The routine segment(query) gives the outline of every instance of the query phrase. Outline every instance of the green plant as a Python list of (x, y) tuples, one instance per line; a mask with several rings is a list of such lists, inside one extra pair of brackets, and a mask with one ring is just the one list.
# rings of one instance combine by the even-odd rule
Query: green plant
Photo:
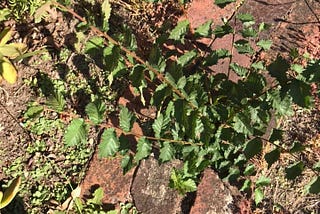
[[(110, 86), (116, 78), (129, 76), (130, 81), (140, 95), (142, 103), (157, 107), (157, 116), (152, 122), (153, 136), (142, 136), (130, 131), (136, 116), (123, 106), (119, 115), (120, 127), (108, 127), (101, 121), (106, 111), (91, 102), (86, 108), (88, 120), (75, 118), (68, 128), (64, 138), (66, 146), (74, 146), (84, 144), (86, 137), (86, 129), (88, 125), (105, 127), (99, 147), (99, 157), (106, 157), (123, 154), (122, 168), (126, 171), (143, 159), (149, 156), (153, 148), (158, 149), (160, 153), (159, 160), (163, 162), (179, 159), (184, 161), (183, 170), (173, 170), (171, 185), (183, 193), (195, 191), (195, 183), (201, 172), (207, 167), (215, 169), (221, 177), (231, 182), (241, 182), (243, 191), (255, 185), (255, 200), (258, 205), (263, 198), (261, 189), (268, 183), (258, 181), (252, 182), (249, 177), (257, 172), (251, 162), (252, 158), (260, 155), (266, 144), (271, 144), (273, 150), (267, 153), (264, 157), (269, 167), (279, 159), (281, 153), (291, 153), (294, 157), (295, 152), (286, 147), (282, 141), (282, 131), (275, 127), (268, 139), (263, 138), (273, 114), (278, 118), (291, 113), (291, 105), (298, 105), (305, 108), (312, 106), (313, 100), (310, 90), (310, 84), (318, 82), (319, 77), (316, 71), (319, 67), (319, 61), (311, 61), (305, 66), (291, 66), (289, 62), (279, 56), (267, 66), (263, 61), (254, 61), (249, 68), (231, 62), (228, 74), (210, 74), (206, 72), (210, 66), (217, 64), (220, 59), (229, 58), (232, 62), (232, 53), (236, 50), (241, 54), (245, 54), (253, 57), (257, 52), (269, 49), (272, 44), (270, 40), (261, 40), (258, 35), (268, 27), (262, 22), (256, 29), (253, 17), (249, 14), (238, 14), (236, 19), (241, 22), (243, 27), (240, 32), (243, 38), (235, 41), (231, 53), (223, 49), (205, 53), (198, 50), (186, 51), (182, 54), (176, 50), (168, 52), (162, 52), (162, 46), (167, 40), (177, 45), (183, 45), (187, 40), (192, 43), (196, 38), (211, 37), (220, 38), (230, 33), (235, 34), (234, 30), (227, 19), (222, 25), (212, 30), (210, 22), (205, 23), (192, 33), (189, 29), (190, 25), (187, 20), (179, 22), (176, 27), (157, 40), (152, 49), (147, 63), (135, 54), (135, 49), (127, 42), (117, 41), (107, 34), (90, 25), (91, 30), (105, 38), (95, 37), (89, 41), (87, 52), (90, 56), (90, 49), (102, 50), (104, 69), (109, 72), (108, 78)], [(298, 161), (286, 168), (287, 178), (293, 179), (300, 175), (305, 167), (305, 163)], [(137, 145), (137, 152), (133, 155), (126, 145), (125, 135), (134, 135), (139, 138)], [(311, 193), (319, 193), (319, 179), (316, 173), (315, 180), (309, 185), (312, 189)], [(146, 102), (143, 93), (151, 85), (154, 89), (150, 102)], [(84, 19), (59, 3), (58, 7), (69, 12), (86, 24)], [(239, 81), (230, 81), (230, 72), (234, 72), (239, 76)], [(266, 78), (269, 74), (274, 80), (272, 84), (268, 84)], [(216, 3), (225, 4), (232, 1), (216, 1)], [(122, 130), (121, 136), (117, 137), (116, 130)], [(252, 48), (252, 43), (257, 44), (258, 50)]]

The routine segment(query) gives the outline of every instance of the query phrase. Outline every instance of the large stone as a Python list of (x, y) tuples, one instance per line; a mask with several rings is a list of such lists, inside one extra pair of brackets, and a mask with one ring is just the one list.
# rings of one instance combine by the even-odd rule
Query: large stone
[(197, 194), (194, 205), (191, 209), (190, 214), (230, 214), (234, 213), (235, 202), (233, 201), (233, 197), (232, 193), (226, 185), (222, 182), (218, 176), (214, 171), (210, 169), (206, 169), (204, 172), (203, 177), (198, 187)]
[(178, 161), (173, 161), (169, 163), (166, 163), (159, 165), (158, 161), (152, 157), (148, 158), (148, 159), (141, 161), (139, 168), (135, 176), (132, 186), (132, 194), (135, 205), (139, 212), (146, 214), (172, 214), (181, 213), (181, 202), (183, 198), (177, 191), (169, 187), (169, 182), (171, 171), (174, 167), (178, 167), (182, 164)]

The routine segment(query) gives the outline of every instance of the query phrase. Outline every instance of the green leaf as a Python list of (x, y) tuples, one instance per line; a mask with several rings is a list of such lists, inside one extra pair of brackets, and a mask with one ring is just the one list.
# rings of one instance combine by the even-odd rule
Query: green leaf
[(47, 102), (46, 104), (55, 110), (59, 112), (63, 111), (66, 103), (64, 97), (61, 92), (55, 91), (57, 92), (55, 92), (49, 97)]
[(95, 190), (93, 194), (93, 198), (87, 200), (87, 203), (90, 204), (98, 205), (102, 205), (102, 200), (104, 196), (104, 192), (102, 187), (99, 187), (99, 188)]
[(242, 30), (241, 31), (241, 35), (245, 38), (251, 37), (253, 38), (257, 37), (258, 34), (256, 30), (251, 27), (247, 28), (246, 28)]
[(249, 42), (246, 40), (241, 39), (241, 40), (236, 41), (234, 44), (234, 45), (237, 50), (239, 54), (243, 54), (247, 53), (251, 55), (254, 54), (254, 50), (251, 46)]
[(302, 161), (298, 161), (300, 162), (297, 162), (289, 166), (285, 169), (286, 177), (288, 179), (294, 179), (298, 176), (301, 175), (302, 172), (304, 168), (304, 165)]
[(191, 179), (187, 179), (182, 177), (181, 173), (177, 172), (176, 169), (173, 169), (171, 173), (170, 183), (169, 186), (177, 190), (181, 195), (185, 195), (188, 192), (192, 192), (196, 191), (197, 187), (195, 181)]
[(87, 137), (87, 133), (85, 124), (83, 119), (73, 119), (71, 123), (68, 127), (64, 136), (64, 140), (66, 145), (69, 146), (73, 146), (77, 145), (81, 143), (86, 143)]
[(142, 138), (139, 138), (137, 146), (137, 151), (134, 158), (136, 162), (138, 162), (143, 159), (148, 157), (150, 155), (151, 151), (151, 143), (144, 137), (140, 137)]
[(243, 191), (250, 190), (251, 186), (252, 183), (250, 179), (246, 179), (243, 184), (240, 190), (238, 191)]
[(85, 109), (86, 114), (88, 115), (90, 120), (95, 124), (97, 125), (101, 123), (103, 120), (104, 114), (106, 110), (106, 108), (105, 104), (100, 101), (101, 100), (97, 100), (93, 102), (88, 104)]
[(293, 141), (293, 146), (291, 147), (289, 152), (292, 153), (300, 152), (304, 150), (305, 148), (305, 146), (300, 143), (301, 142), (296, 141), (294, 143)]
[(313, 178), (311, 182), (306, 185), (306, 191), (307, 193), (316, 194), (320, 193), (320, 176), (316, 176), (318, 177)]
[(183, 67), (187, 65), (192, 62), (193, 59), (197, 56), (197, 52), (195, 50), (191, 50), (193, 51), (190, 51), (179, 57), (177, 61), (178, 65), (182, 65), (180, 66)]
[(159, 110), (160, 106), (169, 95), (172, 94), (172, 90), (166, 85), (168, 84), (160, 84), (156, 89), (151, 99), (150, 103), (155, 106), (156, 106)]
[[(162, 72), (165, 70), (166, 64), (165, 58), (162, 55), (160, 47), (158, 45), (154, 45), (151, 50), (150, 53), (148, 60), (148, 63), (153, 67), (159, 71)], [(151, 75), (150, 73), (151, 79), (153, 79)], [(152, 75), (154, 75), (153, 73)]]
[(95, 36), (97, 37), (93, 37), (86, 42), (85, 45), (86, 43), (85, 49), (85, 53), (89, 54), (90, 56), (95, 55), (95, 53), (98, 49), (102, 49), (104, 46), (104, 39), (101, 37)]
[(283, 137), (283, 133), (284, 131), (279, 129), (273, 128), (272, 131), (272, 133), (269, 139), (269, 141), (273, 143), (273, 142), (278, 141), (282, 141)]
[(178, 22), (177, 26), (172, 30), (169, 36), (169, 40), (170, 39), (177, 41), (182, 41), (180, 42), (184, 43), (183, 40), (184, 37), (188, 31), (189, 27), (189, 23), (190, 24), (188, 20), (185, 20)]
[(226, 35), (232, 33), (233, 33), (233, 28), (229, 25), (231, 24), (227, 23), (221, 26), (216, 26), (216, 28), (214, 30), (214, 34), (217, 38), (221, 38)]
[(29, 106), (24, 114), (24, 118), (34, 118), (41, 114), (42, 113), (44, 109), (43, 106), (37, 105), (33, 106)]
[(170, 160), (174, 159), (175, 151), (172, 145), (168, 142), (164, 142), (162, 148), (160, 150), (159, 160), (163, 163), (168, 161), (172, 161)]
[(121, 162), (121, 166), (123, 170), (123, 174), (126, 174), (130, 169), (134, 167), (133, 161), (133, 157), (130, 155), (126, 155), (122, 158)]
[(264, 70), (267, 68), (264, 66), (264, 62), (260, 61), (254, 63), (252, 63), (251, 66), (253, 68), (256, 70)]
[(256, 188), (254, 192), (254, 196), (255, 204), (257, 205), (262, 202), (262, 201), (264, 198), (264, 194), (261, 188)]
[(256, 182), (256, 187), (268, 186), (271, 182), (271, 179), (264, 176), (263, 176), (259, 177), (259, 178)]
[(303, 107), (308, 107), (311, 105), (312, 97), (311, 93), (311, 89), (310, 85), (303, 82), (304, 81), (296, 80), (296, 79), (291, 82), (290, 87), (289, 93), (293, 99), (293, 103), (294, 102), (300, 106)]
[(111, 9), (112, 11), (111, 5), (109, 1), (110, 0), (104, 0), (101, 6), (103, 17), (104, 20), (107, 24), (109, 20), (109, 19), (111, 15)]
[(254, 164), (248, 164), (245, 169), (243, 173), (245, 176), (253, 175), (255, 172), (255, 168)]
[(132, 85), (137, 88), (141, 87), (146, 87), (145, 74), (144, 76), (145, 67), (143, 65), (139, 65), (139, 64), (134, 66), (130, 74), (129, 78), (132, 82)]
[(258, 47), (259, 45), (264, 51), (265, 49), (265, 51), (270, 49), (272, 45), (272, 41), (270, 40), (259, 40), (261, 41), (257, 42)]
[(270, 168), (272, 164), (276, 162), (278, 159), (279, 161), (280, 156), (280, 152), (281, 153), (279, 149), (277, 148), (275, 149), (270, 152), (266, 154), (265, 154), (264, 158), (268, 164), (268, 168)]
[(194, 32), (196, 37), (211, 37), (212, 31), (211, 24), (212, 26), (212, 20), (208, 20), (208, 21), (201, 25), (197, 28), (196, 28)]
[(168, 126), (170, 121), (171, 120), (167, 117), (164, 117), (163, 114), (160, 114), (155, 120), (153, 124), (152, 125), (153, 131), (154, 129), (155, 136), (156, 138), (160, 138), (162, 136), (161, 134), (164, 129), (165, 131)]
[(244, 151), (243, 151), (246, 157), (249, 159), (258, 154), (262, 151), (262, 148), (263, 144), (261, 139), (259, 138), (253, 138), (255, 139), (251, 140), (245, 144), (244, 149)]
[(230, 57), (230, 52), (228, 50), (224, 49), (220, 49), (216, 50), (211, 51), (211, 53), (204, 59), (203, 64), (205, 66), (210, 66), (215, 65), (217, 64), (219, 59), (224, 59), (222, 58)]
[(98, 154), (99, 158), (101, 158), (113, 156), (118, 152), (120, 145), (120, 143), (118, 137), (117, 137), (114, 129), (113, 128), (109, 128), (105, 130), (104, 131), (101, 137), (101, 141), (99, 145), (99, 150)]
[(237, 13), (237, 18), (242, 22), (250, 22), (254, 21), (254, 18), (251, 14), (247, 13), (239, 13), (238, 15)]
[(292, 108), (292, 104), (291, 99), (289, 96), (284, 96), (283, 98), (280, 94), (280, 91), (276, 90), (272, 91), (272, 92), (267, 94), (268, 96), (268, 100), (271, 101), (273, 109), (275, 110), (276, 115), (282, 116), (291, 115), (293, 114)]
[(261, 32), (265, 30), (268, 30), (269, 29), (271, 25), (269, 24), (267, 24), (263, 22), (259, 24), (258, 31)]
[(234, 120), (234, 124), (233, 128), (239, 132), (247, 135), (252, 135), (253, 133), (253, 128), (251, 124), (250, 118), (246, 115), (243, 113), (239, 113), (232, 119)]
[(135, 120), (133, 113), (132, 113), (125, 107), (121, 107), (120, 114), (120, 118), (119, 116), (120, 122), (120, 124), (119, 124), (121, 128), (124, 132), (130, 132), (132, 128), (133, 124)]
[(276, 60), (271, 63), (267, 68), (267, 69), (272, 77), (275, 77), (280, 84), (283, 84), (287, 82), (287, 77), (286, 73), (290, 67), (290, 66), (286, 60), (279, 56), (278, 56)]
[(228, 4), (237, 1), (235, 0), (215, 0), (215, 4), (219, 6), (220, 7), (224, 7)]
[(232, 70), (236, 72), (235, 73), (241, 77), (245, 77), (248, 73), (248, 69), (245, 68), (245, 67), (238, 65), (240, 64), (234, 63), (230, 63), (230, 65), (229, 65)]

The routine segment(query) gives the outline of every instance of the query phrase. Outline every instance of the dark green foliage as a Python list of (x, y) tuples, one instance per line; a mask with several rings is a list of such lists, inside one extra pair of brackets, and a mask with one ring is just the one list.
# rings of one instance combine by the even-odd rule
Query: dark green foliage
[(304, 166), (303, 162), (299, 161), (300, 162), (297, 162), (293, 164), (292, 164), (285, 169), (286, 174), (286, 178), (289, 179), (294, 179), (298, 176), (301, 175), (302, 172), (304, 168)]

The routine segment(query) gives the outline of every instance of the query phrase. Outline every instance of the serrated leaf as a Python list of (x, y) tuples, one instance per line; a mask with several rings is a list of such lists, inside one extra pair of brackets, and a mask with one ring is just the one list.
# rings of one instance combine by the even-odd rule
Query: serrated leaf
[(199, 36), (206, 37), (211, 37), (212, 31), (211, 24), (212, 26), (212, 20), (208, 20), (208, 21), (201, 25), (197, 28), (196, 28), (194, 32), (196, 37), (201, 37)]
[(24, 117), (27, 118), (34, 118), (36, 117), (43, 112), (44, 109), (43, 106), (37, 105), (36, 106), (32, 106), (28, 107), (28, 108), (24, 114)]
[(66, 146), (75, 146), (81, 143), (85, 143), (87, 139), (87, 133), (84, 121), (83, 119), (73, 119), (69, 126), (68, 127), (65, 134), (64, 135), (64, 139)]
[(289, 96), (285, 96), (283, 97), (281, 96), (279, 91), (277, 90), (275, 91), (270, 92), (272, 93), (268, 93), (268, 99), (271, 101), (273, 109), (275, 110), (276, 115), (283, 116), (288, 115), (292, 115), (293, 113), (292, 108), (292, 104), (291, 100)]
[(160, 138), (162, 135), (161, 136), (162, 131), (166, 129), (170, 121), (171, 120), (167, 117), (164, 117), (163, 114), (160, 114), (155, 120), (153, 124), (152, 125), (153, 131), (154, 129), (155, 136), (156, 138)]
[(265, 154), (264, 158), (268, 164), (268, 168), (270, 168), (272, 164), (279, 160), (280, 156), (280, 152), (281, 153), (279, 149), (277, 148), (275, 149), (270, 152), (266, 154)]
[(234, 63), (230, 63), (230, 65), (229, 65), (232, 70), (236, 72), (235, 73), (241, 77), (245, 77), (248, 73), (248, 69), (245, 68), (245, 67), (238, 65), (240, 64)]
[(233, 128), (239, 132), (247, 135), (252, 135), (253, 133), (253, 128), (251, 124), (250, 118), (246, 115), (242, 113), (238, 113), (233, 119), (234, 119), (234, 124)]
[(313, 178), (311, 182), (306, 185), (306, 191), (307, 193), (316, 194), (320, 193), (320, 176), (315, 177), (317, 178)]
[(86, 53), (90, 55), (95, 55), (94, 52), (104, 47), (104, 39), (101, 37), (95, 36), (97, 37), (93, 37), (86, 42), (85, 50), (85, 54)]
[(262, 201), (264, 198), (264, 194), (261, 188), (256, 188), (254, 192), (254, 196), (255, 204), (257, 205), (262, 202)]
[(290, 66), (286, 60), (279, 56), (278, 56), (275, 61), (272, 62), (267, 68), (267, 69), (272, 77), (276, 78), (279, 83), (282, 84), (286, 83), (287, 82), (287, 78), (286, 73), (290, 67)]
[(99, 145), (99, 152), (98, 154), (99, 158), (108, 157), (114, 156), (118, 151), (120, 146), (120, 143), (118, 137), (117, 137), (114, 129), (113, 128), (109, 128), (105, 130), (104, 131), (101, 137), (101, 141)]
[(197, 56), (197, 52), (195, 50), (191, 50), (193, 51), (190, 51), (179, 57), (177, 61), (178, 65), (182, 65), (180, 66), (183, 67), (187, 65), (192, 62), (193, 59)]
[(97, 125), (101, 123), (103, 120), (104, 114), (106, 110), (106, 105), (99, 100), (94, 101), (96, 102), (92, 102), (87, 105), (85, 109), (86, 114), (88, 115), (90, 120), (95, 124)]
[(242, 22), (249, 22), (254, 21), (254, 18), (251, 14), (247, 13), (239, 13), (238, 15), (237, 13), (237, 18)]
[(151, 99), (151, 104), (155, 106), (159, 109), (162, 102), (171, 94), (172, 94), (172, 90), (166, 85), (168, 84), (162, 84), (158, 86), (157, 87)]
[(249, 159), (258, 154), (262, 151), (262, 148), (263, 144), (261, 139), (259, 138), (253, 138), (255, 139), (251, 140), (245, 144), (244, 149), (244, 151), (243, 151), (246, 157)]
[(254, 54), (254, 50), (251, 46), (249, 42), (246, 40), (240, 39), (242, 40), (239, 40), (234, 43), (234, 47), (237, 49), (238, 53), (243, 54), (247, 53), (251, 55)]
[[(154, 45), (151, 50), (150, 53), (148, 60), (148, 63), (153, 67), (159, 71), (162, 72), (165, 70), (166, 64), (165, 58), (162, 55), (160, 47), (158, 45)], [(153, 72), (152, 75), (154, 75)]]
[(191, 179), (187, 179), (183, 178), (183, 177), (180, 173), (175, 170), (177, 169), (173, 169), (171, 173), (170, 182), (169, 186), (176, 189), (182, 195), (186, 194), (187, 192), (191, 192), (196, 191), (197, 188), (196, 185), (195, 181)]
[(3, 57), (1, 62), (0, 60), (0, 75), (1, 75), (3, 79), (5, 79), (8, 83), (13, 84), (17, 81), (17, 72), (14, 66), (9, 60), (4, 57)]
[(110, 0), (104, 0), (101, 6), (102, 13), (103, 15), (104, 21), (108, 23), (111, 13), (112, 7), (111, 9), (111, 5), (109, 1)]
[(21, 177), (18, 177), (14, 179), (9, 186), (4, 192), (2, 196), (2, 198), (0, 202), (0, 209), (4, 208), (5, 207), (10, 204), (10, 203), (14, 198), (17, 194), (19, 190), (21, 183)]
[(178, 22), (177, 26), (172, 30), (169, 36), (169, 39), (172, 39), (176, 41), (181, 41), (183, 44), (183, 39), (186, 34), (187, 33), (189, 28), (189, 24), (190, 24), (188, 20), (184, 20), (179, 22)]
[(285, 171), (286, 175), (286, 178), (291, 180), (296, 178), (297, 176), (301, 175), (302, 172), (304, 168), (304, 165), (302, 161), (298, 161), (300, 162), (297, 162), (287, 167), (286, 167)]
[(253, 68), (256, 70), (265, 70), (266, 68), (263, 63), (262, 61), (257, 61), (259, 62), (252, 63), (251, 66)]
[(48, 99), (46, 103), (49, 106), (55, 110), (59, 112), (63, 111), (65, 106), (66, 102), (64, 98), (64, 97), (61, 92), (57, 91), (56, 91), (54, 92), (53, 92), (51, 96)]
[(270, 40), (260, 40), (261, 41), (257, 42), (257, 45), (263, 49), (264, 51), (265, 49), (265, 51), (270, 49), (272, 45), (272, 41)]
[(294, 102), (300, 106), (303, 107), (308, 107), (311, 105), (312, 97), (311, 93), (311, 89), (310, 85), (302, 81), (294, 79), (291, 83), (289, 93), (293, 99), (293, 103)]
[(271, 179), (267, 177), (263, 176), (259, 177), (259, 178), (256, 182), (256, 187), (268, 186), (271, 182)]
[(214, 30), (214, 34), (217, 38), (221, 38), (226, 35), (232, 33), (233, 33), (233, 28), (229, 25), (231, 24), (227, 23), (225, 24), (220, 26), (216, 26), (216, 28)]
[(150, 155), (151, 151), (151, 143), (144, 137), (140, 137), (142, 138), (139, 138), (137, 146), (137, 151), (134, 158), (136, 162), (138, 162), (143, 159), (148, 157)]
[(134, 164), (133, 163), (133, 157), (130, 155), (126, 155), (122, 158), (121, 162), (121, 166), (123, 170), (123, 174), (126, 174), (132, 167), (133, 169)]
[(164, 142), (163, 145), (160, 150), (159, 160), (163, 163), (168, 161), (172, 161), (170, 160), (174, 159), (175, 151), (172, 145), (168, 142)]
[(120, 119), (119, 124), (122, 130), (126, 132), (130, 132), (132, 128), (135, 118), (133, 114), (125, 107), (121, 107), (119, 119)]

